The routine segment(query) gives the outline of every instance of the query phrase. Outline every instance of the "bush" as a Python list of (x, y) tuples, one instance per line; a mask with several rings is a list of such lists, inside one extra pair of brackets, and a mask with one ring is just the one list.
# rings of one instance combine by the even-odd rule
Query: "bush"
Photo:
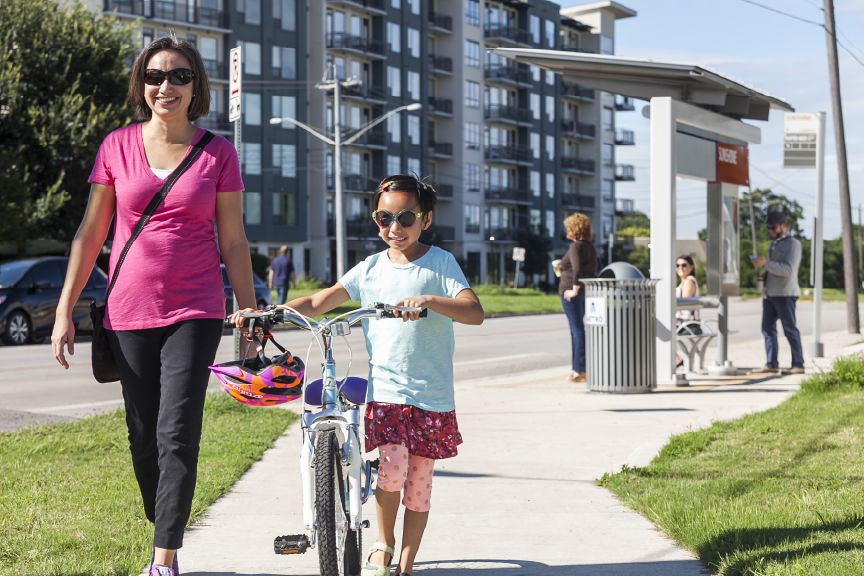
[(820, 371), (801, 382), (801, 391), (809, 393), (822, 393), (835, 390), (847, 390), (851, 391), (864, 390), (864, 352), (836, 358), (828, 371)]
[(251, 253), (251, 259), (253, 272), (263, 279), (266, 283), (268, 275), (268, 270), (270, 266), (270, 260), (265, 254), (257, 253)]

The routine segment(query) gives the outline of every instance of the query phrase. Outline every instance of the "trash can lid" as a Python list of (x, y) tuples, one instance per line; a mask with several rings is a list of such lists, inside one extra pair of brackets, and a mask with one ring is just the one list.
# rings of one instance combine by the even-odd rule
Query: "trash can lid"
[(644, 279), (645, 277), (636, 267), (629, 263), (625, 262), (613, 262), (601, 270), (597, 277), (603, 279)]

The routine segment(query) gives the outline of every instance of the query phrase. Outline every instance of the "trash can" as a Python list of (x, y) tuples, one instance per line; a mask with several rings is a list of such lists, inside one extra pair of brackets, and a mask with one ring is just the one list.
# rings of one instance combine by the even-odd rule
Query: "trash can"
[(657, 387), (655, 349), (656, 330), (655, 309), (655, 287), (658, 280), (646, 279), (631, 265), (624, 263), (614, 263), (600, 272), (601, 278), (581, 280), (586, 287), (585, 316), (586, 346), (586, 378), (589, 391), (624, 394), (648, 392)]

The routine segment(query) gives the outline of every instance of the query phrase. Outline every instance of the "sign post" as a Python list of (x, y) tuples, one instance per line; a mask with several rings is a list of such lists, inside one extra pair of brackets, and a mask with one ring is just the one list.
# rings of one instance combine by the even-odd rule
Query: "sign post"
[(824, 164), (825, 148), (825, 113), (795, 113), (784, 114), (784, 168), (816, 168), (815, 217), (813, 227), (813, 238), (811, 248), (811, 282), (813, 286), (813, 338), (808, 350), (810, 357), (823, 357), (825, 348), (821, 340), (821, 311), (823, 280)]
[[(234, 123), (234, 144), (240, 161), (242, 164), (242, 56), (241, 47), (237, 47), (230, 50), (229, 64), (230, 68), (229, 77), (229, 121)], [(234, 346), (234, 360), (240, 360), (240, 332), (235, 328), (233, 332)], [(236, 294), (232, 289), (234, 311), (239, 310)]]
[(514, 282), (514, 288), (518, 288), (519, 281), (520, 263), (525, 261), (525, 249), (520, 247), (513, 247), (512, 259), (516, 262), (516, 266)]

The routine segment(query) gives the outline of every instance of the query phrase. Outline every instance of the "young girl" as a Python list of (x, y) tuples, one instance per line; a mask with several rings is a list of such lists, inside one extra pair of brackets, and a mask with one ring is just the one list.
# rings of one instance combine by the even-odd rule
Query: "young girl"
[(461, 440), (455, 413), (452, 357), (455, 344), (452, 321), (478, 325), (484, 321), (484, 311), (451, 253), (418, 243), (421, 232), (430, 226), (437, 195), (431, 186), (405, 174), (386, 178), (374, 194), (372, 216), (389, 248), (364, 260), (343, 276), (333, 287), (285, 304), (308, 316), (323, 314), (349, 300), (358, 301), (364, 306), (380, 301), (400, 306), (429, 308), (428, 318), (417, 323), (419, 312), (401, 313), (403, 322), (362, 320), (370, 361), (369, 384), (365, 416), (366, 451), (380, 450), (376, 502), (379, 534), (368, 555), (362, 576), (389, 576), (395, 543), (394, 528), (402, 490), (405, 509), (402, 545), (398, 569), (400, 576), (413, 575), (413, 564), (429, 515), (434, 460), (454, 457)]

